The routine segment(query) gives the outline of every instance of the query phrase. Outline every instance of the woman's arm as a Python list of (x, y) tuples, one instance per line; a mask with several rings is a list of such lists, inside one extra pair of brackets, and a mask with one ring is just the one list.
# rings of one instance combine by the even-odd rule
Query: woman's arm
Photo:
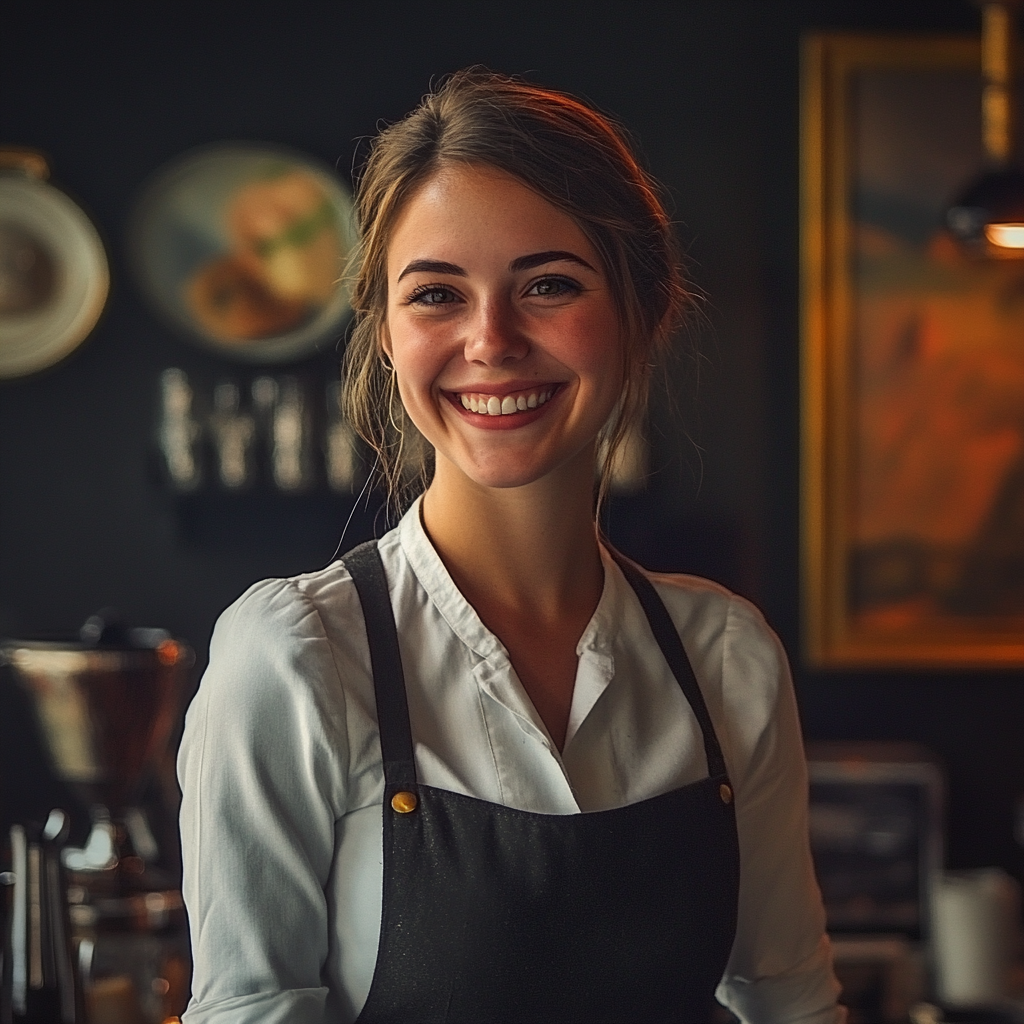
[(738, 927), (733, 951), (718, 996), (744, 1021), (753, 1024), (837, 1024), (845, 1019), (845, 1009), (835, 1006), (839, 989), (833, 973), (823, 911), (808, 842), (807, 775), (796, 703), (785, 652), (757, 610), (739, 598), (731, 600), (724, 641), (722, 673), (723, 729), (735, 761), (736, 806), (741, 856), (741, 878)]
[(322, 1023), (327, 990), (322, 973), (328, 950), (328, 913), (324, 891), (334, 859), (336, 822), (344, 812), (348, 757), (344, 696), (331, 650), (314, 606), (293, 581), (267, 581), (252, 588), (221, 616), (213, 634), (210, 664), (188, 713), (178, 764), (183, 796), (181, 820), (184, 866), (184, 894), (189, 915), (194, 959), (193, 996), (186, 1018), (189, 1024)]

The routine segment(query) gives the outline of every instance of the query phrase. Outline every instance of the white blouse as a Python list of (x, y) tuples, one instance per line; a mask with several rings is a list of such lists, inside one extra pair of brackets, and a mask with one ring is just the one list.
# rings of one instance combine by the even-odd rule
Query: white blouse
[[(355, 1021), (367, 997), (376, 958), (381, 921), (383, 775), (367, 642), (355, 585), (340, 562), (318, 572), (256, 584), (223, 613), (213, 633), (209, 666), (187, 716), (179, 758), (185, 896), (192, 934), (194, 974), (187, 1024), (320, 1024)], [(610, 556), (603, 551), (604, 585), (599, 604), (577, 647), (579, 661), (564, 750), (560, 754), (518, 680), (503, 646), (459, 592), (422, 528), (418, 501), (380, 544), (400, 641), (419, 779), (422, 783), (532, 812), (570, 814), (627, 806), (707, 776), (700, 728), (654, 639), (635, 594)], [(843, 1020), (807, 838), (807, 784), (798, 719), (784, 651), (754, 606), (712, 583), (692, 577), (650, 575), (685, 645), (715, 725), (734, 787), (741, 856), (738, 934), (717, 997), (746, 1022), (834, 1024)]]

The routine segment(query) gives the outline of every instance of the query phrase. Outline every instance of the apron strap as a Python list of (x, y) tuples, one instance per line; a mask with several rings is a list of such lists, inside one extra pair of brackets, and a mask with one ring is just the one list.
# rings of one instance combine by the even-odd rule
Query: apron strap
[(385, 783), (388, 788), (415, 785), (417, 781), (405, 683), (396, 626), (385, 574), (376, 539), (355, 548), (344, 556), (343, 562), (353, 579), (362, 608), (369, 648), (382, 753)]
[(692, 710), (702, 731), (709, 774), (712, 778), (727, 775), (724, 757), (702, 692), (698, 684), (689, 659), (672, 619), (653, 585), (640, 569), (604, 540), (605, 546), (622, 571), (627, 581), (636, 593), (657, 642)]
[[(362, 609), (369, 647), (382, 752), (385, 782), (387, 786), (413, 785), (417, 782), (405, 683), (394, 615), (377, 541), (373, 540), (358, 546), (344, 556), (343, 561), (354, 581)], [(702, 732), (709, 774), (711, 778), (727, 775), (726, 765), (708, 709), (682, 642), (665, 606), (654, 587), (638, 567), (605, 542), (607, 548), (636, 594), (660, 649), (693, 711)]]

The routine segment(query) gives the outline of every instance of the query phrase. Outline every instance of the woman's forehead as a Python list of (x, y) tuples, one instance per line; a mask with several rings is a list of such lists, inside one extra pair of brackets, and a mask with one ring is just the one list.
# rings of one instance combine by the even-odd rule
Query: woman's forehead
[(445, 164), (425, 180), (408, 199), (397, 217), (388, 248), (388, 275), (393, 280), (410, 260), (425, 259), (457, 261), (453, 258), (509, 262), (528, 253), (559, 250), (570, 251), (597, 268), (598, 257), (586, 235), (573, 218), (511, 174), (485, 164)]

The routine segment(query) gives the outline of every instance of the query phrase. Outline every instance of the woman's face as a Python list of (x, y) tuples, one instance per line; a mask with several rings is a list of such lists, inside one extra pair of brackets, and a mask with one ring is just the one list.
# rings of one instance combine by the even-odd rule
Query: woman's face
[(413, 194), (398, 218), (388, 251), (388, 310), (383, 345), (394, 366), (401, 398), (412, 421), (437, 451), (435, 483), (454, 472), (487, 487), (521, 487), (584, 459), (592, 472), (596, 436), (613, 409), (622, 389), (621, 335), (614, 300), (597, 254), (574, 220), (503, 171), (480, 165), (451, 165), (442, 168)]

